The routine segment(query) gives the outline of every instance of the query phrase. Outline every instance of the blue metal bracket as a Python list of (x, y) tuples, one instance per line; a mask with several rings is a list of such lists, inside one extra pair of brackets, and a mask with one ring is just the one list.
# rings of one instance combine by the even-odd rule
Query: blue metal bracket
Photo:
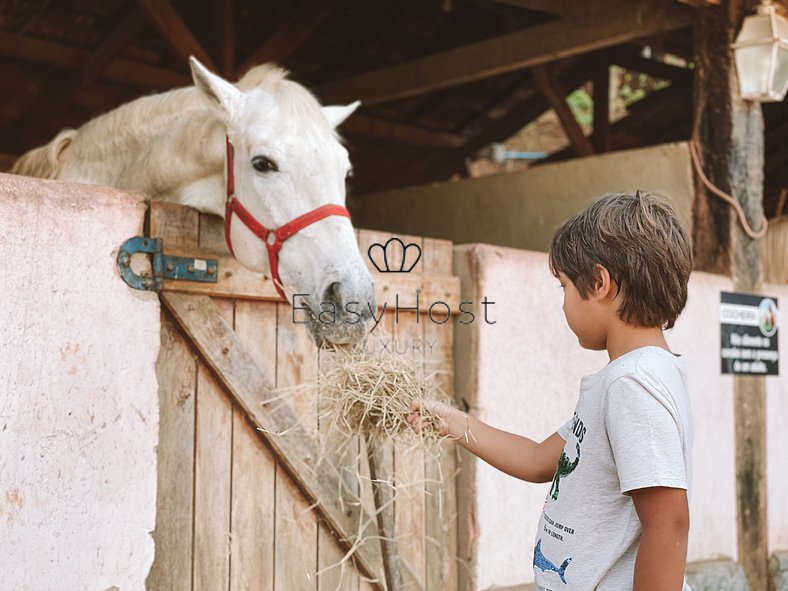
[[(138, 290), (161, 291), (164, 279), (183, 280), (217, 283), (218, 271), (218, 262), (214, 259), (205, 259), (163, 255), (163, 240), (159, 238), (133, 237), (124, 242), (119, 250), (117, 258), (117, 266), (122, 279), (131, 287)], [(142, 276), (133, 272), (131, 268), (131, 259), (133, 255), (139, 253), (150, 254), (152, 275), (148, 276)]]

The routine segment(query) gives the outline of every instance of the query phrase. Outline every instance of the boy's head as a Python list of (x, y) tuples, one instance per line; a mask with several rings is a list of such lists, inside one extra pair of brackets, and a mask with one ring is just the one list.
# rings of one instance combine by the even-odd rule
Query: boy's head
[(680, 222), (674, 209), (666, 200), (654, 194), (638, 192), (632, 193), (614, 193), (603, 196), (564, 224), (554, 235), (549, 256), (550, 269), (557, 278), (560, 271), (570, 280), (584, 299), (590, 294), (598, 277), (598, 264), (607, 269), (618, 290), (617, 297), (623, 297), (618, 310), (619, 318), (637, 326), (671, 328), (686, 303), (688, 279), (692, 268), (692, 251), (690, 239)]

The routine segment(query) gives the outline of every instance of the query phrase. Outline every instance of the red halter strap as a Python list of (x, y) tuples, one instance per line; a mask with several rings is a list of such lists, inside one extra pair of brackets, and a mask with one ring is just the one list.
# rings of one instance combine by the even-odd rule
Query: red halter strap
[(236, 214), (239, 218), (265, 245), (268, 252), (270, 270), (272, 279), (277, 292), (283, 299), (287, 299), (278, 273), (278, 254), (284, 241), (291, 237), (302, 229), (326, 217), (337, 215), (350, 218), (350, 214), (345, 207), (333, 204), (324, 205), (304, 214), (273, 230), (267, 228), (256, 219), (240, 202), (236, 197), (234, 184), (233, 145), (227, 135), (227, 195), (225, 217), (225, 236), (230, 252), (234, 255), (231, 237), (231, 229), (232, 215)]

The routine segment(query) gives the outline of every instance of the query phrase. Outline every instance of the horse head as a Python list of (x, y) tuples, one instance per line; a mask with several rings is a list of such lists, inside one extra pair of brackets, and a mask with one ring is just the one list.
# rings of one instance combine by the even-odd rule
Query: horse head
[[(228, 204), (236, 203), (225, 212), (227, 240), (236, 259), (248, 269), (272, 276), (279, 292), (294, 306), (293, 321), (305, 323), (317, 345), (356, 343), (364, 336), (366, 323), (376, 308), (373, 281), (358, 248), (352, 224), (344, 209), (346, 194), (345, 180), (351, 168), (346, 148), (342, 144), (335, 129), (358, 107), (358, 102), (345, 106), (323, 106), (302, 86), (286, 78), (286, 72), (271, 66), (255, 67), (235, 85), (210, 72), (195, 59), (190, 58), (194, 84), (205, 101), (224, 124), (228, 140), (226, 182), (229, 186)], [(298, 223), (295, 230), (278, 243), (276, 253), (272, 256), (270, 246), (282, 236), (267, 235), (268, 229), (293, 228), (292, 222), (317, 211), (323, 212), (307, 224)], [(256, 221), (263, 230), (254, 231)]]

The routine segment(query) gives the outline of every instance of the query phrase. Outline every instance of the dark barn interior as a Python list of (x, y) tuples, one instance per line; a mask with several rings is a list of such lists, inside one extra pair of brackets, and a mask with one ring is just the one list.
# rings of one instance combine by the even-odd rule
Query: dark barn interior
[[(494, 142), (502, 142), (550, 109), (555, 111), (571, 144), (549, 155), (548, 161), (687, 139), (691, 137), (693, 105), (693, 18), (706, 2), (596, 0), (582, 3), (539, 0), (293, 0), (285, 2), (233, 0), (8, 0), (0, 6), (0, 83), (4, 98), (0, 112), (0, 166), (7, 169), (18, 155), (51, 139), (63, 127), (74, 127), (135, 97), (191, 83), (186, 59), (191, 53), (228, 79), (235, 79), (252, 65), (272, 60), (290, 70), (291, 77), (311, 89), (325, 104), (362, 99), (362, 107), (342, 128), (356, 173), (350, 184), (351, 200), (362, 206), (364, 193), (468, 175), (467, 163)], [(766, 131), (764, 209), (768, 218), (782, 212), (788, 182), (788, 103), (763, 104)], [(610, 123), (607, 91), (612, 64), (668, 82), (629, 106), (626, 117)], [(593, 132), (585, 135), (566, 104), (565, 96), (589, 82), (596, 88)]]

